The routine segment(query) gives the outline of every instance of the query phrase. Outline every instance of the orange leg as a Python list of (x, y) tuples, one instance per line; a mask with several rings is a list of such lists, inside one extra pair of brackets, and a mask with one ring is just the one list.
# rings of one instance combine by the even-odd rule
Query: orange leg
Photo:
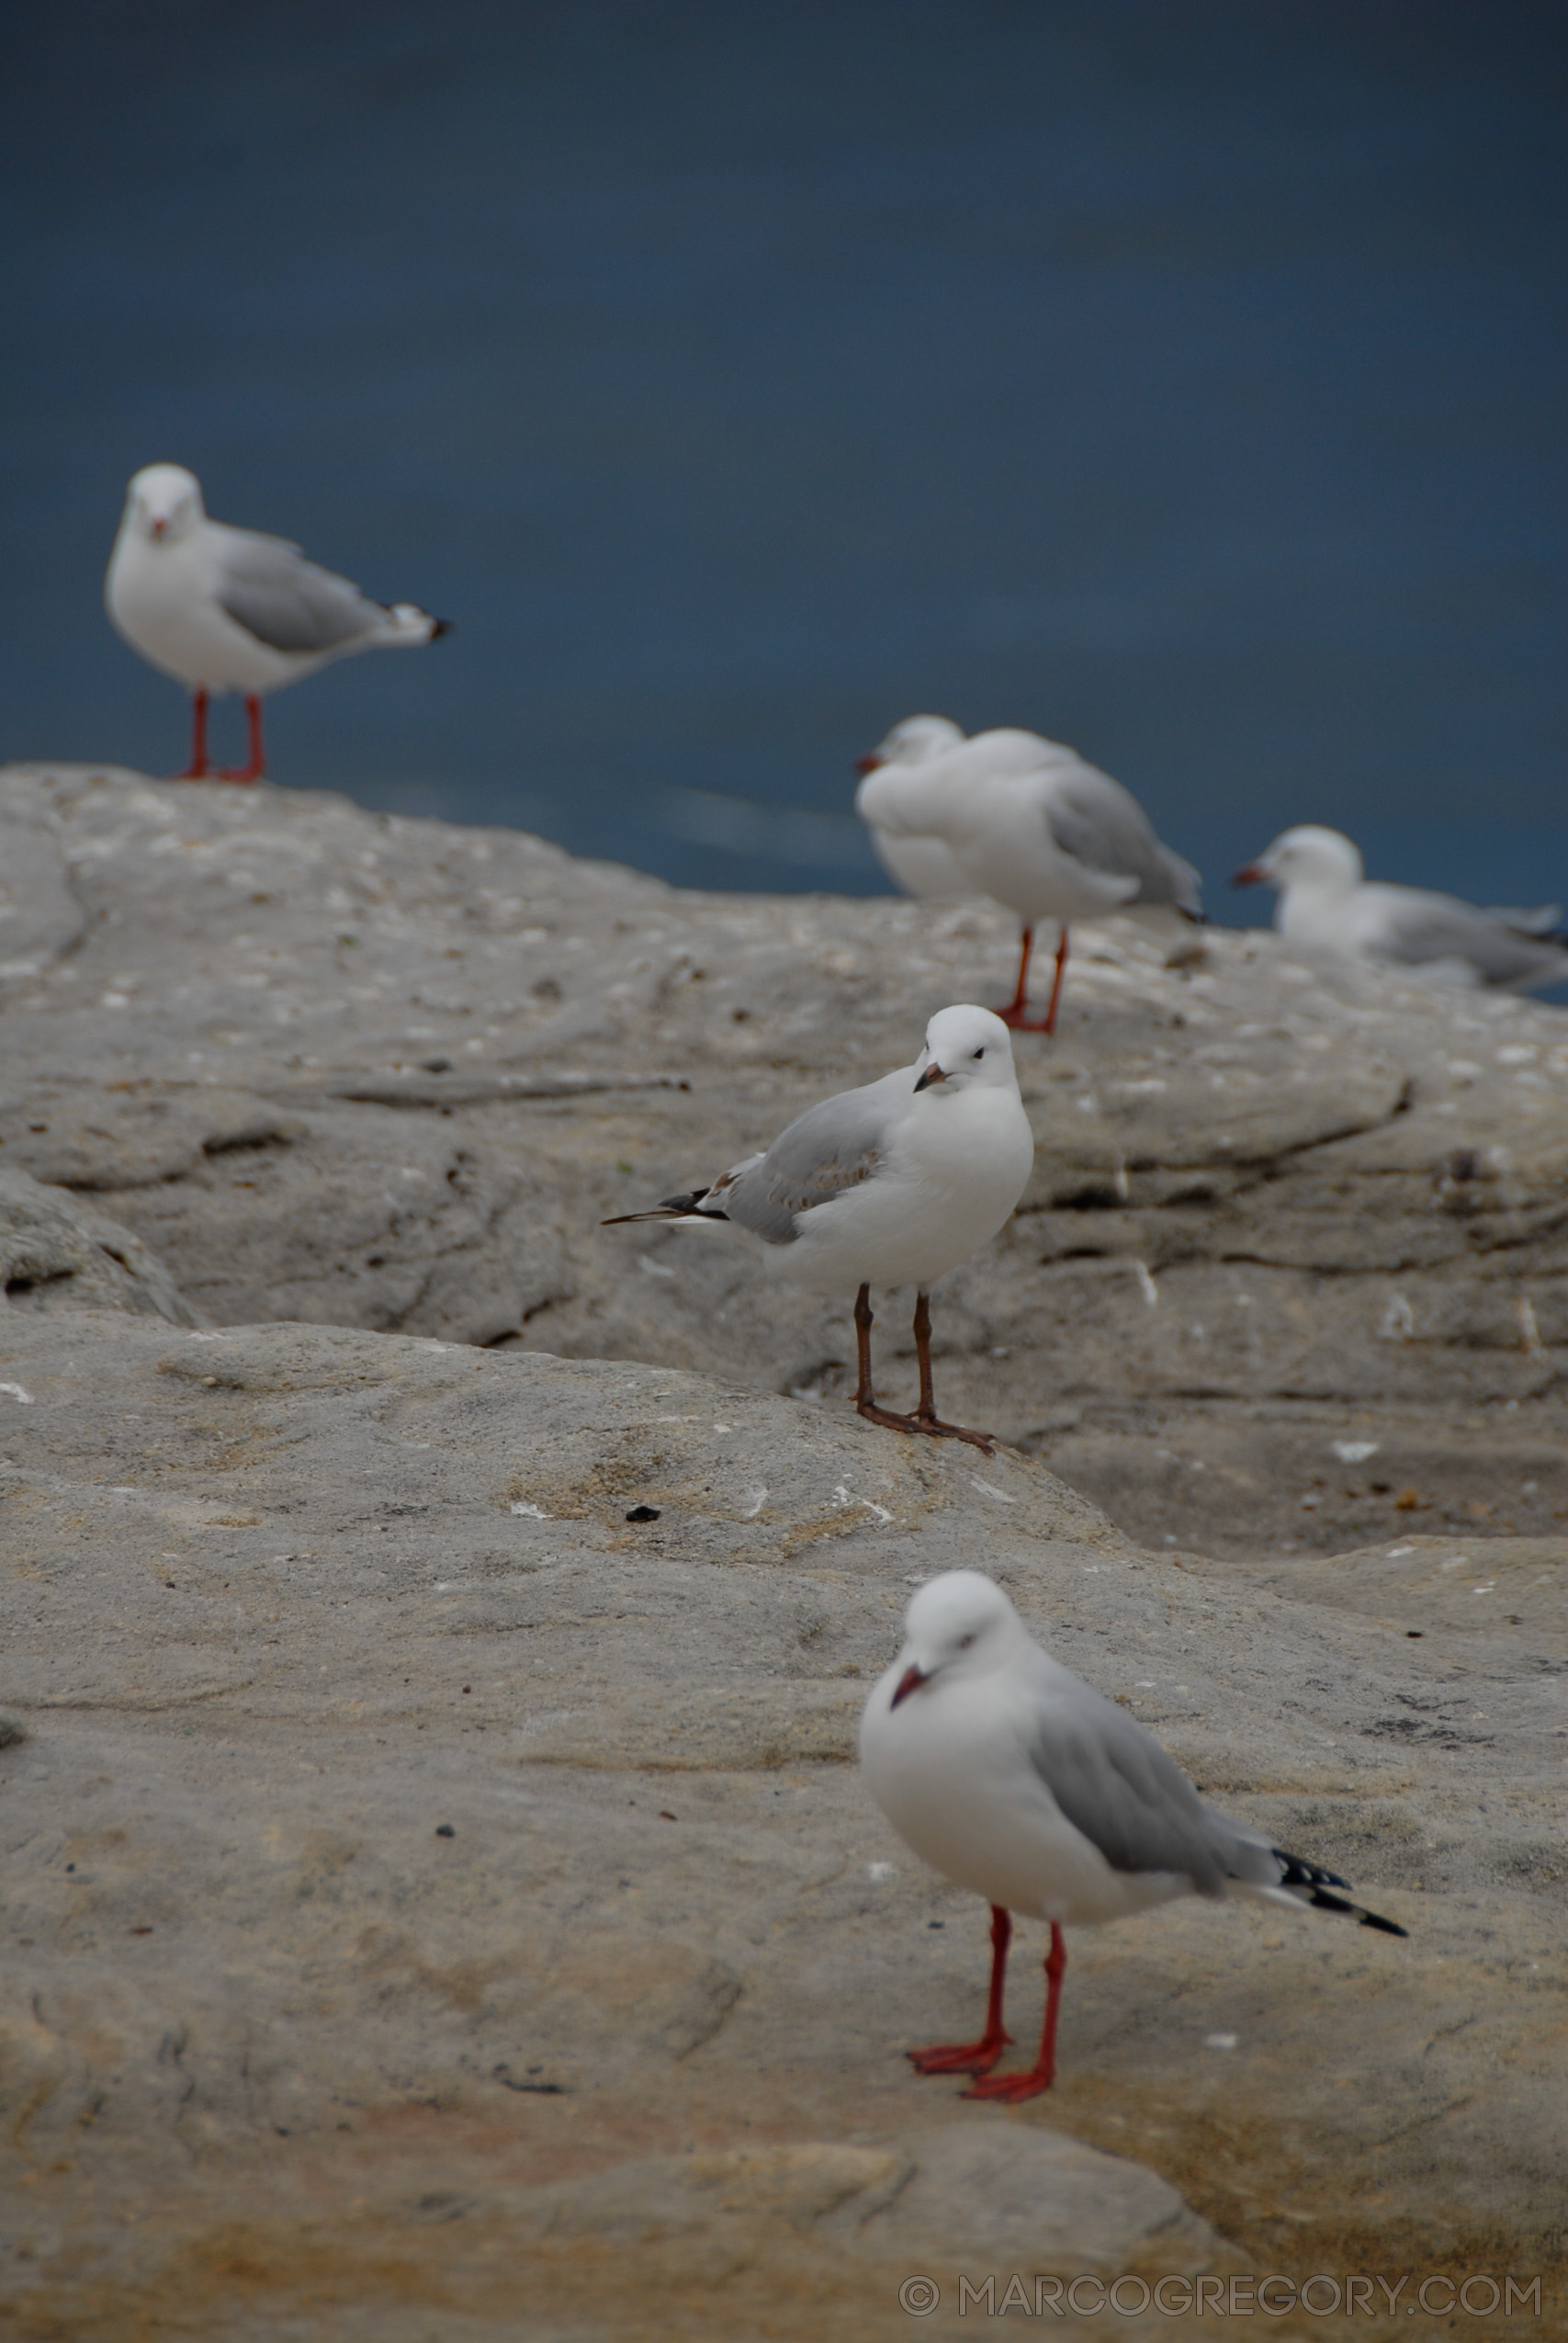
[(1060, 927), (1054, 979), (1046, 1014), (1043, 1020), (1031, 1021), (1028, 1014), (1027, 979), (1033, 941), (1032, 924), (1022, 929), (1019, 971), (1014, 1000), (996, 1013), (1010, 1029), (1054, 1035), (1068, 947), (1068, 932), (1065, 922)]
[(1011, 1930), (1010, 1916), (1004, 1907), (991, 1907), (992, 1966), (985, 2029), (978, 2041), (966, 2044), (935, 2045), (906, 2054), (921, 2075), (964, 2071), (977, 2077), (987, 2076), (1012, 2038), (1004, 2030), (1002, 2020), (1006, 1964)]
[(1061, 1926), (1051, 1923), (1051, 1946), (1043, 1966), (1048, 1986), (1041, 2046), (1034, 2067), (1027, 2072), (977, 2079), (963, 2096), (969, 2099), (993, 2099), (1013, 2104), (1046, 2091), (1054, 2082), (1055, 2042), (1062, 1983), (1067, 1961)]
[(251, 695), (245, 700), (249, 742), (248, 763), (242, 768), (220, 768), (220, 777), (230, 782), (251, 783), (264, 776), (265, 768), (263, 738), (262, 701), (259, 696)]

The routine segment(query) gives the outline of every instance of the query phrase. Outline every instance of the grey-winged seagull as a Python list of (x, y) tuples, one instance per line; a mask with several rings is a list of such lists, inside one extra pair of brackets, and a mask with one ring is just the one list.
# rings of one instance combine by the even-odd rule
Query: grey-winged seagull
[(1307, 953), (1427, 971), (1464, 983), (1515, 990), (1568, 979), (1568, 948), (1550, 932), (1557, 905), (1529, 911), (1484, 911), (1450, 895), (1397, 885), (1365, 881), (1362, 856), (1348, 836), (1321, 825), (1301, 825), (1285, 832), (1258, 857), (1237, 871), (1232, 884), (1265, 883), (1278, 889), (1274, 925), (1288, 941)]
[[(653, 1210), (614, 1217), (605, 1227), (642, 1221), (732, 1222), (781, 1269), (824, 1293), (858, 1287), (854, 1312), (858, 1351), (857, 1409), (863, 1419), (901, 1432), (955, 1437), (989, 1450), (993, 1435), (944, 1422), (937, 1416), (932, 1387), (928, 1289), (1000, 1230), (1024, 1190), (1034, 1157), (1032, 1130), (1021, 1104), (1008, 1031), (995, 1013), (962, 1003), (940, 1011), (928, 1024), (925, 1045), (914, 1064), (818, 1104), (793, 1121), (768, 1149), (737, 1163), (707, 1187), (667, 1199)], [(910, 1415), (877, 1406), (872, 1387), (870, 1286), (911, 1285), (919, 1288), (914, 1326), (919, 1376), (919, 1401)]]
[[(145, 467), (132, 477), (106, 579), (106, 604), (116, 628), (145, 660), (193, 693), (193, 741), (190, 765), (179, 777), (254, 782), (265, 774), (262, 704), (265, 694), (310, 674), (328, 662), (373, 648), (416, 647), (448, 630), (447, 623), (408, 603), (387, 606), (371, 600), (349, 581), (315, 565), (288, 540), (214, 522), (206, 515), (200, 482), (182, 466), (162, 463)], [(209, 696), (233, 691), (245, 695), (250, 753), (244, 768), (213, 770), (207, 760), (207, 719)]]
[[(1073, 922), (1157, 905), (1193, 919), (1201, 918), (1198, 872), (1160, 841), (1132, 793), (1068, 748), (1030, 731), (1004, 728), (943, 743), (944, 719), (905, 719), (861, 764), (865, 775), (857, 791), (856, 807), (885, 855), (889, 841), (935, 841), (943, 844), (972, 891), (982, 891), (1018, 914), (1022, 927), (1015, 998), (998, 1013), (1013, 1028), (1053, 1034)], [(1046, 1014), (1036, 1022), (1029, 1018), (1027, 985), (1035, 928), (1043, 920), (1057, 925), (1055, 969)]]
[[(908, 1605), (904, 1647), (867, 1699), (860, 1733), (861, 1765), (874, 1797), (896, 1829), (923, 1862), (991, 1903), (993, 1959), (985, 2030), (976, 2041), (908, 2053), (920, 2073), (966, 2072), (976, 2078), (965, 2097), (1020, 2101), (1051, 2087), (1065, 1952), (1063, 1927), (1102, 1924), (1180, 1897), (1241, 1896), (1330, 1911), (1394, 1936), (1407, 1931), (1350, 1900), (1338, 1875), (1273, 1846), (1266, 1836), (1207, 1805), (1165, 1749), (1136, 1720), (1059, 1664), (1032, 1639), (1004, 1590), (980, 1572), (958, 1569), (928, 1581)], [(1050, 1924), (1045, 2020), (1037, 2061), (1026, 2073), (990, 2074), (1010, 2039), (1002, 2025), (1005, 1968), (1014, 1911)]]

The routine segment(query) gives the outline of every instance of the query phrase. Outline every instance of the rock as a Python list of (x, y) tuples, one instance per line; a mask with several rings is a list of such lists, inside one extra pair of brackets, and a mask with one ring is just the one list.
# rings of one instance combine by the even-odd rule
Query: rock
[[(535, 838), (378, 816), (325, 795), (154, 783), (110, 769), (31, 766), (0, 774), (0, 836), (23, 842), (39, 902), (70, 906), (7, 993), (0, 1160), (82, 1194), (105, 1194), (211, 1323), (299, 1319), (578, 1355), (651, 1358), (838, 1405), (853, 1378), (850, 1303), (795, 1294), (743, 1244), (669, 1228), (600, 1230), (601, 1217), (713, 1175), (817, 1097), (912, 1056), (927, 1015), (953, 998), (996, 998), (1011, 973), (1011, 923), (982, 906), (702, 895), (566, 855)], [(1414, 1485), (1422, 1529), (1560, 1534), (1568, 1301), (1561, 1190), (1568, 1156), (1568, 1023), (1560, 1008), (1296, 966), (1273, 936), (1211, 931), (1165, 940), (1117, 921), (1077, 936), (1057, 1043), (1021, 1036), (1018, 1055), (1040, 1149), (1025, 1205), (998, 1243), (938, 1291), (935, 1332), (943, 1406), (1045, 1457), (1142, 1541), (1242, 1556), (1345, 1549), (1411, 1526), (1395, 1500)], [(892, 1396), (913, 1388), (912, 1342), (899, 1305), (879, 1301), (882, 1375)], [(1382, 1454), (1346, 1471), (1333, 1444), (1372, 1440)]]
[(158, 1317), (188, 1328), (200, 1322), (158, 1257), (130, 1230), (82, 1203), (66, 1189), (43, 1185), (19, 1170), (0, 1169), (0, 1283), (6, 1307), (38, 1311), (67, 1308), (115, 1309)]
[[(1527, 1606), (1561, 1602), (1565, 1541), (1505, 1557), (1491, 1597), (1451, 1594), (1435, 1540), (1265, 1583), (1242, 1565), (1142, 1555), (1034, 1459), (915, 1443), (743, 1384), (673, 1369), (288, 1323), (181, 1332), (144, 1317), (13, 1312), (0, 1321), (0, 1374), (34, 1402), (0, 1402), (9, 1602), (0, 1704), (28, 1734), (0, 1755), (8, 1886), (0, 2028), (8, 2307), (19, 2335), (309, 2331), (411, 2343), (434, 2333), (561, 2335), (886, 2337), (908, 2332), (896, 2288), (918, 2273), (943, 2292), (926, 2332), (960, 2337), (959, 2277), (1190, 2272), (1543, 2269), (1561, 2224), (1561, 1663)], [(886, 1828), (848, 1761), (858, 1703), (894, 1650), (909, 1585), (961, 1559), (995, 1572), (1055, 1650), (1153, 1725), (1211, 1794), (1346, 1875), (1412, 1932), (1403, 1943), (1314, 1915), (1186, 1905), (1072, 1940), (1056, 2090), (1018, 2111), (965, 2109), (954, 2083), (915, 2078), (903, 2049), (977, 2022), (987, 1976), (985, 1907), (923, 1873)], [(1025, 2048), (1039, 2020), (1041, 1931), (1022, 1930), (1009, 2012)]]

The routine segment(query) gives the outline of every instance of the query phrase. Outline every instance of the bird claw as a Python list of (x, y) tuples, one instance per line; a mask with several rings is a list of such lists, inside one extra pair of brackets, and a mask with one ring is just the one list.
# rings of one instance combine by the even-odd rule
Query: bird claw
[(998, 2100), (1009, 2104), (1015, 2104), (1042, 2094), (1052, 2087), (1055, 2072), (1042, 2073), (1037, 2069), (1023, 2073), (976, 2079), (969, 2089), (960, 2095), (966, 2100)]
[(857, 1413), (865, 1421), (908, 1433), (913, 1433), (921, 1428), (913, 1416), (902, 1415), (881, 1407), (873, 1401), (856, 1399)]
[(1053, 1035), (1055, 1020), (1048, 1014), (1043, 1018), (1031, 1021), (1026, 1004), (1012, 1003), (993, 1013), (1011, 1030)]
[(976, 1446), (988, 1455), (994, 1454), (995, 1434), (950, 1424), (934, 1416), (923, 1416), (918, 1413), (910, 1421), (915, 1430), (932, 1437), (953, 1437)]
[(975, 2077), (987, 2076), (1012, 2038), (1004, 2034), (998, 2041), (983, 2040), (968, 2044), (936, 2045), (907, 2052), (906, 2055), (922, 2076), (965, 2071)]

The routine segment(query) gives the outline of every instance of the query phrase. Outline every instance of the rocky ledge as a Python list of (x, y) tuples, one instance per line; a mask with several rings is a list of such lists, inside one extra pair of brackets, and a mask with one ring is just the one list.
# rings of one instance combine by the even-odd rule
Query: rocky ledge
[[(943, 2292), (919, 2333), (961, 2336), (959, 2280), (1039, 2274), (1544, 2273), (1540, 2336), (1560, 2331), (1565, 1610), (1561, 1412), (1564, 1024), (1551, 1008), (1427, 996), (1294, 968), (1265, 938), (1085, 935), (1060, 1045), (1019, 1047), (1041, 1147), (1034, 1187), (1004, 1241), (938, 1296), (942, 1396), (1012, 1443), (989, 1461), (865, 1428), (841, 1405), (848, 1315), (774, 1287), (739, 1245), (595, 1227), (602, 1214), (727, 1163), (809, 1098), (909, 1056), (930, 1010), (1002, 981), (1007, 927), (982, 909), (692, 897), (514, 836), (376, 819), (339, 801), (37, 769), (6, 776), (6, 1310), (0, 1319), (0, 1520), (6, 1523), (0, 1798), (9, 1885), (0, 2043), (6, 2148), (0, 2312), (18, 2337), (115, 2343), (130, 2333), (333, 2343), (906, 2335), (897, 2288), (918, 2272)], [(870, 1806), (847, 1760), (864, 1689), (891, 1656), (908, 1585), (960, 1560), (994, 1572), (1057, 1653), (1154, 1726), (1210, 1794), (1343, 1873), (1412, 1931), (1403, 1944), (1314, 1917), (1185, 1906), (1073, 1941), (1056, 2091), (1017, 2111), (978, 2109), (907, 2069), (902, 2048), (970, 2024), (984, 1997), (985, 1911), (915, 1866)], [(1021, 2041), (1038, 2022), (1038, 1930), (1025, 1930), (1009, 2010)], [(1154, 2313), (1060, 2321), (1065, 2333), (1208, 2333)], [(1280, 2331), (1377, 2335), (1366, 2313)]]

